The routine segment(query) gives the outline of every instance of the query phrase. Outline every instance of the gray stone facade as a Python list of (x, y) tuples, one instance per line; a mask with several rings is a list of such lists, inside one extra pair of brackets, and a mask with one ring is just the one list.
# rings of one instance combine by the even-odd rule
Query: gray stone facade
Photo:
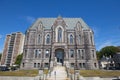
[(98, 69), (98, 63), (96, 57), (96, 51), (94, 41), (94, 37), (93, 32), (85, 22), (80, 18), (63, 18), (59, 16), (58, 18), (40, 18), (36, 20), (30, 28), (26, 31), (25, 42), (24, 46), (23, 59), (21, 65), (21, 69), (43, 69), (44, 67), (48, 67), (50, 68), (54, 66), (55, 65), (55, 61), (60, 63), (63, 65), (68, 65), (77, 69)]

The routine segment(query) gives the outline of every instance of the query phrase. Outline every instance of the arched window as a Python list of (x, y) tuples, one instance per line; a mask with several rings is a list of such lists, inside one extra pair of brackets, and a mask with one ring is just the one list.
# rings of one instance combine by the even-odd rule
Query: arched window
[(73, 37), (74, 36), (70, 35), (70, 44), (73, 44)]
[(41, 39), (39, 34), (38, 37), (38, 43), (40, 43)]
[(61, 42), (62, 40), (62, 29), (60, 27), (58, 30), (58, 42)]
[(49, 33), (46, 37), (46, 43), (49, 44), (50, 42), (50, 37)]

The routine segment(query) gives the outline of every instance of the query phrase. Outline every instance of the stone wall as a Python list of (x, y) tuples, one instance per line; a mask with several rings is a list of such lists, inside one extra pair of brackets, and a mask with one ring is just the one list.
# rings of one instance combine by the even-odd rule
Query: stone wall
[(12, 76), (14, 77), (10, 76), (0, 76), (0, 80), (39, 80), (39, 76), (35, 77), (18, 77)]

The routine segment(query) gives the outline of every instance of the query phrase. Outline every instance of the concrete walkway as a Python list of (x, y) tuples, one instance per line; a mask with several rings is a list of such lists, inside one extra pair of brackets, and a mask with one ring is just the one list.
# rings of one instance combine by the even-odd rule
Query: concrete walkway
[(67, 73), (64, 66), (58, 65), (52, 69), (54, 70), (49, 74), (51, 75), (48, 75), (47, 79), (50, 80), (63, 80), (67, 79)]

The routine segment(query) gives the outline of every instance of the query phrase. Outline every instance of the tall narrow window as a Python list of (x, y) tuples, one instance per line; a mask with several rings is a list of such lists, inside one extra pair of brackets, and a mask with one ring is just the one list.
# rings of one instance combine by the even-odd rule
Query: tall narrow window
[(49, 44), (50, 42), (50, 37), (49, 33), (46, 37), (46, 43)]
[(41, 58), (41, 50), (39, 50), (39, 58)]
[(40, 43), (41, 39), (39, 34), (38, 37), (38, 43)]
[(70, 50), (70, 57), (73, 58), (74, 56), (74, 50)]
[(24, 57), (25, 59), (27, 56), (27, 50), (25, 50)]
[(74, 36), (70, 35), (70, 44), (73, 44), (73, 37)]
[(92, 50), (92, 53), (94, 59), (94, 50)]
[(23, 68), (24, 66), (24, 62), (22, 66)]
[(38, 68), (40, 68), (40, 63), (38, 63)]
[(37, 48), (35, 51), (35, 58), (37, 58), (38, 52)]
[(78, 55), (79, 59), (81, 59), (81, 54), (79, 49), (78, 52), (79, 57)]
[(58, 30), (58, 42), (61, 42), (62, 40), (62, 29), (60, 27)]
[(79, 67), (82, 68), (82, 64), (80, 63), (79, 62)]
[(81, 36), (79, 34), (78, 38), (78, 42), (80, 45), (81, 41)]
[(34, 63), (34, 68), (36, 68), (36, 63)]
[(94, 66), (97, 67), (96, 63), (94, 63)]
[(82, 59), (84, 59), (84, 50), (82, 50), (82, 54), (81, 55)]
[(87, 67), (86, 66), (84, 62), (83, 64), (83, 68)]
[(49, 50), (46, 50), (45, 55), (46, 58), (49, 58)]

